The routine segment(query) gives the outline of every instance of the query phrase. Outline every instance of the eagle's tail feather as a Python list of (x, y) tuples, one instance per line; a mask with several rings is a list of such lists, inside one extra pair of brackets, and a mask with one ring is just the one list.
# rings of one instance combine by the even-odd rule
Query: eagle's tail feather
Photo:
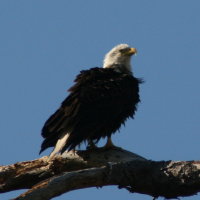
[(49, 160), (51, 160), (55, 155), (56, 154), (62, 151), (62, 150), (65, 145), (70, 134), (68, 133), (63, 135), (58, 139), (58, 140), (54, 149), (50, 155), (48, 159)]

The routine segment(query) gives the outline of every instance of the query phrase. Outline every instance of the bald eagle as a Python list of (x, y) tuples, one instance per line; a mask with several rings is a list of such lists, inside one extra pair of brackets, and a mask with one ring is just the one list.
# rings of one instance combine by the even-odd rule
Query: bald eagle
[(72, 150), (83, 142), (85, 141), (89, 144), (95, 144), (102, 138), (108, 137), (106, 146), (112, 146), (111, 135), (119, 129), (121, 125), (125, 123), (126, 119), (131, 117), (132, 119), (137, 109), (137, 105), (140, 101), (139, 92), (139, 84), (142, 83), (142, 80), (134, 77), (130, 64), (131, 56), (137, 52), (135, 48), (131, 48), (128, 44), (120, 44), (115, 47), (105, 55), (104, 63), (102, 68), (97, 67), (81, 71), (74, 81), (75, 83), (69, 90), (69, 95), (62, 103), (60, 107), (46, 122), (42, 130), (42, 135), (44, 140), (41, 146), (41, 152), (50, 147), (55, 147), (50, 156), (51, 159), (55, 154), (62, 153), (66, 150)]

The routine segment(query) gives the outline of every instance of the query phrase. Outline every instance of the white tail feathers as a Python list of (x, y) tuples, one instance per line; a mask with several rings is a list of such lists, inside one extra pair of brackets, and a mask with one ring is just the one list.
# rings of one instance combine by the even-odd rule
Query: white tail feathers
[(59, 140), (58, 140), (54, 149), (50, 155), (48, 159), (49, 160), (51, 160), (55, 155), (56, 154), (60, 152), (66, 143), (67, 140), (69, 136), (69, 133), (62, 135)]

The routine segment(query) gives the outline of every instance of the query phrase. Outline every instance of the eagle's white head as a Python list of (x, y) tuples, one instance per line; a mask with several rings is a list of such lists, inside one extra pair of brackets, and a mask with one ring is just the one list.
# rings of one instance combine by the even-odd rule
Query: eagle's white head
[(133, 48), (131, 47), (127, 44), (119, 44), (109, 51), (105, 56), (103, 64), (103, 68), (112, 68), (116, 69), (116, 71), (120, 72), (124, 72), (131, 73), (131, 66), (130, 59), (131, 61), (131, 56), (137, 53), (137, 52), (136, 48)]

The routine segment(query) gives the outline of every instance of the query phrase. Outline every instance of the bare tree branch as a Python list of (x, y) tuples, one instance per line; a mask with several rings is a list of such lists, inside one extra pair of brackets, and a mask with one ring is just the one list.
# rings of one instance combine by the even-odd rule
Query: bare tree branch
[(162, 196), (166, 198), (174, 198), (182, 196), (188, 196), (193, 195), (200, 191), (200, 161), (177, 162), (169, 161), (162, 161), (158, 162), (147, 160), (137, 155), (119, 148), (114, 150), (106, 150), (78, 151), (76, 154), (70, 153), (60, 156), (49, 162), (47, 162), (47, 157), (44, 157), (37, 160), (26, 162), (17, 163), (13, 165), (0, 167), (0, 191), (3, 192), (21, 188), (32, 188), (15, 199), (16, 200), (23, 200), (27, 199), (32, 200), (46, 200), (70, 191), (83, 188), (94, 187), (100, 187), (110, 185), (115, 185), (120, 188), (124, 188), (130, 191), (150, 195), (154, 197)]
[(145, 159), (135, 154), (118, 148), (114, 150), (104, 150), (99, 149), (95, 151), (93, 150), (83, 151), (79, 151), (74, 154), (73, 152), (66, 153), (61, 156), (56, 157), (55, 159), (49, 162), (47, 160), (48, 157), (44, 157), (36, 160), (16, 163), (12, 165), (4, 166), (0, 166), (0, 193), (18, 189), (23, 189), (30, 188), (37, 183), (48, 178), (62, 173), (67, 172), (94, 167), (104, 166), (108, 162), (125, 162), (134, 159)]

